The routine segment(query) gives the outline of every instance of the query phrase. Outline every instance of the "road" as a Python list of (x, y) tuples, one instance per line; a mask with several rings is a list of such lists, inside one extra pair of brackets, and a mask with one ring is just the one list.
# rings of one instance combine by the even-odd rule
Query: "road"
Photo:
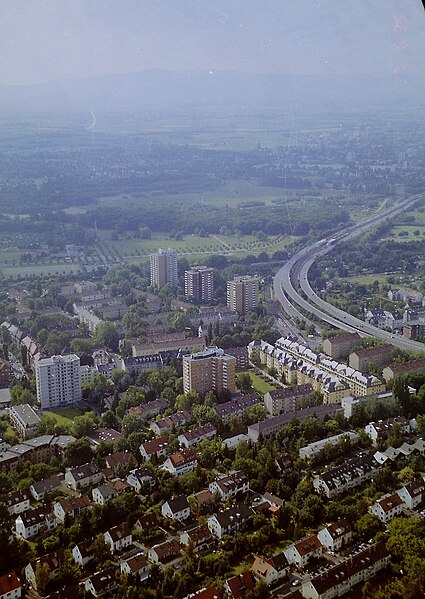
[[(425, 196), (421, 194), (409, 198), (390, 208), (339, 232), (332, 237), (321, 240), (301, 250), (295, 255), (279, 270), (274, 279), (273, 286), (275, 295), (285, 311), (291, 316), (296, 315), (300, 318), (299, 308), (315, 316), (326, 323), (349, 332), (357, 332), (362, 336), (373, 336), (404, 350), (425, 353), (425, 348), (424, 344), (381, 330), (339, 309), (320, 298), (313, 290), (308, 280), (308, 274), (309, 270), (318, 257), (323, 256), (334, 248), (335, 244), (348, 240), (364, 232), (371, 227), (411, 207)], [(305, 298), (297, 291), (298, 285), (304, 294)]]

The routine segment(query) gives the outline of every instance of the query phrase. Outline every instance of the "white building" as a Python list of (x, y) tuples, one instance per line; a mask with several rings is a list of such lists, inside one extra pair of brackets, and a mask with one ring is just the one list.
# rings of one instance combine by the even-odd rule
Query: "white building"
[(55, 408), (80, 403), (82, 398), (81, 391), (81, 370), (79, 357), (74, 354), (63, 356), (53, 356), (49, 358), (43, 359), (35, 363), (37, 397), (41, 405), (41, 409)]
[(171, 499), (164, 503), (161, 508), (161, 512), (163, 516), (179, 522), (182, 522), (190, 517), (191, 509), (188, 501), (185, 496), (180, 496)]
[(22, 586), (15, 572), (11, 572), (0, 577), (0, 599), (19, 599), (22, 595)]
[(396, 491), (395, 493), (386, 495), (377, 500), (370, 508), (370, 512), (378, 517), (381, 522), (386, 523), (390, 522), (393, 518), (401, 515), (403, 511), (404, 503)]

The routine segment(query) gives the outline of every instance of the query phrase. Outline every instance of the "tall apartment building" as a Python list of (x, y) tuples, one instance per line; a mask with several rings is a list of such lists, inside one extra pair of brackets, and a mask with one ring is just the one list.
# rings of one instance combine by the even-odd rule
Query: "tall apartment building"
[(248, 276), (239, 276), (230, 281), (227, 282), (227, 306), (231, 309), (241, 314), (244, 314), (254, 308), (258, 307), (259, 285), (259, 278)]
[(235, 382), (235, 371), (236, 361), (235, 357), (225, 354), (224, 350), (214, 347), (207, 347), (203, 351), (183, 357), (183, 384), (184, 392), (196, 391), (202, 394), (212, 390), (218, 393), (227, 388), (232, 394), (236, 391)]
[(185, 271), (185, 293), (186, 297), (191, 297), (200, 302), (210, 302), (213, 298), (214, 291), (213, 274), (213, 269), (206, 266), (194, 266), (192, 269)]
[(80, 359), (76, 354), (62, 356), (55, 356), (37, 361), (35, 366), (37, 397), (40, 403), (42, 409), (61, 407), (78, 403), (82, 400), (81, 387), (81, 376)]
[(168, 285), (175, 287), (179, 286), (178, 285), (177, 251), (173, 248), (160, 248), (157, 252), (150, 255), (150, 278), (151, 286), (159, 288)]

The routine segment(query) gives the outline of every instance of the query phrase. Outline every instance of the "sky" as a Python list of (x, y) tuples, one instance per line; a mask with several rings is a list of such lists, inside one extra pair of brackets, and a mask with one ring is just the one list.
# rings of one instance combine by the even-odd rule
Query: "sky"
[(425, 75), (425, 11), (420, 0), (0, 0), (0, 84), (32, 84), (53, 80), (135, 72), (151, 69), (230, 71), (261, 73), (317, 74), (352, 73), (392, 73), (398, 75)]

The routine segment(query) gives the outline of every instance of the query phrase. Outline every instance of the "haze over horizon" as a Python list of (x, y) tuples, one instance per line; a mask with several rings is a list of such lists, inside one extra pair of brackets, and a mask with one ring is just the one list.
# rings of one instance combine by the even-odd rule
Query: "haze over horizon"
[(301, 75), (364, 74), (381, 74), (411, 77), (424, 74), (425, 23), (422, 4), (417, 0), (303, 0), (299, 1), (265, 0), (218, 0), (212, 4), (200, 0), (187, 0), (177, 3), (170, 0), (124, 0), (119, 3), (112, 0), (64, 0), (59, 3), (49, 0), (3, 0), (1, 8), (0, 37), (0, 84), (7, 85), (37, 84), (42, 82), (138, 72), (153, 69), (168, 69), (174, 71), (229, 71), (249, 73)]

